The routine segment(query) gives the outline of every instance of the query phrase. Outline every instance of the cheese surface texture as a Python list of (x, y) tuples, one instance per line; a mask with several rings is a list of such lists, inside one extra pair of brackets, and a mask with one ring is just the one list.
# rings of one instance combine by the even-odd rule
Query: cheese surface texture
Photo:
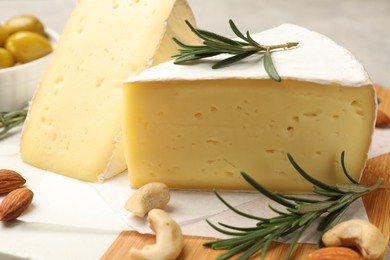
[(151, 66), (170, 59), (176, 48), (171, 38), (176, 37), (194, 43), (199, 42), (186, 27), (184, 19), (195, 22), (191, 11), (185, 0), (80, 0), (77, 5), (66, 26), (33, 100), (23, 132), (21, 143), (21, 154), (24, 161), (37, 167), (86, 181), (100, 181), (123, 171), (126, 167), (120, 133), (123, 108), (123, 97), (121, 88), (124, 80), (128, 77), (134, 76)]
[(246, 190), (251, 188), (239, 174), (244, 171), (265, 186), (273, 190), (288, 192), (311, 192), (312, 186), (293, 169), (287, 158), (287, 153), (291, 154), (300, 166), (313, 177), (330, 184), (348, 181), (342, 172), (340, 161), (341, 152), (345, 151), (345, 162), (350, 175), (358, 180), (365, 164), (373, 130), (376, 105), (374, 88), (364, 69), (349, 52), (324, 36), (294, 25), (284, 25), (253, 36), (261, 44), (276, 44), (291, 41), (300, 42), (297, 48), (272, 53), (274, 64), (282, 79), (281, 84), (269, 79), (263, 67), (260, 57), (254, 57), (222, 69), (212, 70), (210, 61), (191, 65), (175, 65), (171, 62), (160, 64), (129, 80), (124, 88), (125, 98), (125, 118), (124, 131), (126, 158), (132, 187), (138, 187), (152, 181), (165, 182), (170, 188)]

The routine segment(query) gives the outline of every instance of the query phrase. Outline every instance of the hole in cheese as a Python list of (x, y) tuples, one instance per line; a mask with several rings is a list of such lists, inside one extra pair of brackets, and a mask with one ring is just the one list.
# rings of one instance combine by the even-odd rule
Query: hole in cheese
[(351, 106), (354, 110), (356, 114), (360, 116), (364, 116), (364, 112), (363, 111), (362, 105), (359, 101), (355, 100), (354, 99), (351, 103)]
[(195, 112), (194, 117), (199, 120), (203, 119), (203, 114), (201, 113), (196, 113)]

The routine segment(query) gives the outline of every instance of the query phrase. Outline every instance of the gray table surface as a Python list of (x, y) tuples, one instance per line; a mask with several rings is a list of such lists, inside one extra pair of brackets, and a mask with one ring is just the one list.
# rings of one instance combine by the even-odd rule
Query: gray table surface
[[(221, 33), (229, 37), (233, 36), (228, 25), (228, 19), (233, 19), (238, 27), (254, 33), (285, 23), (293, 23), (319, 32), (331, 38), (341, 45), (349, 49), (366, 68), (372, 80), (390, 90), (390, 33), (389, 29), (390, 21), (390, 0), (318, 0), (314, 1), (302, 0), (286, 1), (282, 0), (188, 0), (197, 19), (198, 27)], [(0, 21), (22, 13), (29, 13), (34, 14), (41, 18), (44, 24), (58, 32), (61, 32), (77, 0), (0, 0)], [(390, 259), (390, 246), (386, 259)]]

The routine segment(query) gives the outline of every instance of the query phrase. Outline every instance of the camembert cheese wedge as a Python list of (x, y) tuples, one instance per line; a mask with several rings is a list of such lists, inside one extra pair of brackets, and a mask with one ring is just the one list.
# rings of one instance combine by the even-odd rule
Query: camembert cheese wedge
[(172, 188), (191, 189), (207, 189), (246, 190), (250, 188), (240, 175), (242, 170), (270, 189), (285, 192), (310, 192), (312, 186), (299, 175), (288, 161), (287, 153), (291, 154), (298, 164), (313, 177), (330, 184), (348, 181), (342, 171), (340, 160), (341, 151), (345, 151), (345, 162), (350, 175), (358, 180), (365, 165), (373, 131), (376, 107), (374, 87), (362, 65), (346, 50), (322, 35), (294, 25), (286, 24), (255, 35), (255, 39), (262, 44), (269, 45), (295, 41), (300, 43), (296, 48), (272, 53), (274, 64), (282, 79), (280, 83), (271, 80), (266, 73), (260, 56), (249, 58), (229, 67), (216, 70), (210, 69), (212, 62), (202, 61), (189, 65), (175, 65), (170, 61), (147, 70), (139, 75), (128, 80), (124, 88), (125, 108), (124, 136), (126, 157), (132, 187), (138, 187), (153, 181), (164, 182)]
[(176, 37), (197, 45), (199, 41), (187, 28), (183, 20), (195, 21), (186, 0), (80, 0), (68, 22), (33, 100), (23, 132), (21, 143), (21, 154), (24, 161), (37, 167), (86, 181), (100, 181), (125, 170), (126, 168), (120, 134), (123, 103), (122, 84), (127, 77), (134, 76), (149, 67), (170, 59), (175, 52), (176, 47), (171, 38)]

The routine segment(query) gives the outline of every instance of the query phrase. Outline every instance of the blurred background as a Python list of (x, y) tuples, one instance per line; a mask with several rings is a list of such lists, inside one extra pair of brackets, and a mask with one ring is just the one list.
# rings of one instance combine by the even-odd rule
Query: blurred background
[[(241, 30), (248, 30), (253, 33), (285, 23), (293, 23), (319, 32), (331, 38), (351, 51), (366, 68), (373, 81), (390, 89), (390, 33), (389, 29), (390, 21), (390, 0), (312, 0), (297, 0), (293, 1), (277, 0), (188, 0), (196, 17), (200, 28), (217, 32), (232, 37), (233, 35), (228, 25), (228, 20), (232, 18)], [(60, 33), (77, 1), (78, 0), (0, 0), (0, 21), (6, 20), (15, 15), (23, 13), (31, 13), (41, 18), (45, 25)]]

